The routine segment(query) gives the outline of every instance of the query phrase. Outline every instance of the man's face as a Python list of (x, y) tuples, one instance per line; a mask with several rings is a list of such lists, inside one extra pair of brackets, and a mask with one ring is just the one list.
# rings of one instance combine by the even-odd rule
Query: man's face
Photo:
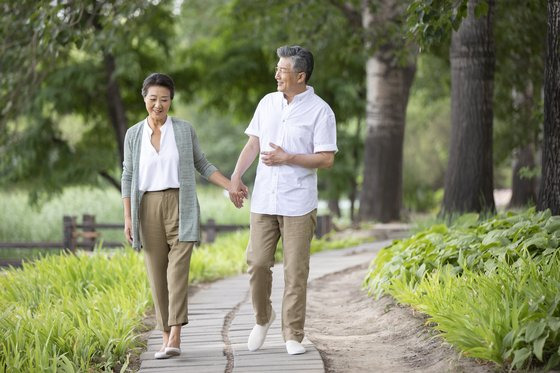
[(275, 78), (277, 82), (277, 90), (284, 93), (285, 95), (292, 96), (296, 94), (301, 92), (302, 83), (305, 88), (305, 73), (301, 72), (296, 72), (293, 68), (292, 62), (291, 58), (281, 57), (277, 64)]

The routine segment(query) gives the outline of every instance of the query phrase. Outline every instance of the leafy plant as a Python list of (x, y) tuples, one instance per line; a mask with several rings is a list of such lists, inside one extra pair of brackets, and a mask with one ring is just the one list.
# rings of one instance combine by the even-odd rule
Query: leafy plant
[(532, 209), (521, 214), (507, 213), (482, 221), (475, 215), (464, 215), (452, 226), (436, 225), (405, 240), (397, 241), (381, 251), (373, 262), (364, 283), (371, 295), (377, 297), (388, 292), (400, 302), (405, 303), (429, 315), (429, 320), (436, 323), (444, 338), (468, 355), (492, 361), (511, 368), (522, 369), (532, 365), (543, 365), (547, 370), (560, 363), (560, 307), (560, 269), (560, 216), (550, 216), (550, 211), (537, 213)]

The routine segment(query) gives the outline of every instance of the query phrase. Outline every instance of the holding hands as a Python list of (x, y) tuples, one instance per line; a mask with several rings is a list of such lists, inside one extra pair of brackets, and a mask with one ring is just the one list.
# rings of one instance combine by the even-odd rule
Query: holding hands
[(240, 176), (234, 174), (231, 178), (230, 186), (228, 190), (230, 199), (233, 204), (238, 208), (243, 207), (243, 200), (248, 198), (248, 192), (249, 194), (248, 188), (242, 181)]

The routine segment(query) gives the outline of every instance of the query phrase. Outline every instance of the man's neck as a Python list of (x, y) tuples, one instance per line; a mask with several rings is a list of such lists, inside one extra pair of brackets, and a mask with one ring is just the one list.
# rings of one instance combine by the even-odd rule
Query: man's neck
[(295, 96), (302, 93), (306, 91), (306, 87), (304, 84), (304, 86), (295, 91), (290, 93), (291, 94), (285, 93), (284, 94), (284, 99), (285, 97), (289, 105), (292, 102)]

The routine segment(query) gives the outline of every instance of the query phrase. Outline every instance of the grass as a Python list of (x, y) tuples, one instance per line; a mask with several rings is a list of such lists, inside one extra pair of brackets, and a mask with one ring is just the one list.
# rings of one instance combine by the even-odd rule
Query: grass
[[(14, 191), (0, 194), (0, 211), (9, 212), (0, 215), (0, 242), (62, 242), (62, 219), (64, 215), (76, 216), (79, 224), (82, 219), (82, 215), (87, 214), (95, 215), (97, 223), (123, 223), (122, 203), (120, 193), (114, 188), (105, 189), (78, 187), (66, 189), (63, 194), (36, 207), (30, 207), (28, 203), (28, 195), (23, 192)], [(201, 208), (201, 219), (203, 223), (211, 218), (215, 220), (217, 224), (246, 224), (249, 220), (249, 213), (248, 204), (241, 209), (236, 209), (220, 188), (206, 185), (198, 187), (197, 192)], [(40, 248), (35, 249), (0, 249), (0, 259), (34, 258), (46, 254), (58, 254), (61, 250), (51, 250), (45, 251)], [(123, 234), (121, 229), (115, 230), (101, 230), (102, 239), (106, 241), (123, 241)]]
[(472, 214), (465, 215), (456, 220), (452, 226), (437, 224), (404, 240), (396, 241), (377, 255), (364, 282), (371, 295), (377, 297), (387, 292), (400, 301), (426, 313), (444, 338), (466, 355), (491, 361), (507, 369), (551, 369), (560, 364), (560, 298), (560, 217), (550, 215), (549, 211), (538, 213), (531, 209), (521, 213), (505, 213), (482, 220)]
[[(46, 371), (83, 372), (120, 370), (126, 371), (131, 354), (136, 354), (144, 347), (139, 336), (144, 331), (143, 318), (152, 303), (144, 266), (142, 253), (128, 249), (109, 251), (101, 249), (93, 253), (50, 255), (35, 261), (24, 263), (23, 268), (4, 271), (0, 278), (0, 371), (15, 372), (42, 372)], [(224, 277), (239, 274), (246, 270), (245, 251), (249, 237), (248, 231), (240, 231), (235, 233), (220, 235), (214, 243), (202, 245), (194, 249), (190, 270), (190, 283), (196, 283), (212, 281)], [(349, 239), (338, 241), (329, 241), (326, 237), (320, 240), (314, 240), (311, 251), (315, 252), (356, 245), (364, 239)], [(277, 256), (281, 259), (281, 249)]]

